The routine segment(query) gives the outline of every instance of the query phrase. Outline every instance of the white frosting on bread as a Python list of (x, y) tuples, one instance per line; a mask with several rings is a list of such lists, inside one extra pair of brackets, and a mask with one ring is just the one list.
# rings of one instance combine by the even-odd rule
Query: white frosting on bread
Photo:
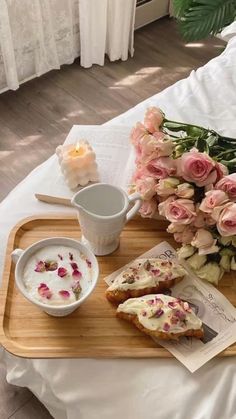
[(122, 304), (119, 305), (117, 311), (137, 316), (139, 323), (143, 325), (147, 329), (153, 331), (157, 331), (169, 333), (178, 333), (190, 330), (196, 330), (201, 329), (202, 323), (192, 310), (187, 302), (184, 302), (177, 298), (161, 294), (153, 294), (137, 298), (131, 298), (127, 300)]
[(109, 291), (120, 290), (126, 290), (141, 289), (149, 287), (157, 287), (160, 282), (177, 278), (183, 277), (186, 273), (185, 269), (175, 260), (169, 261), (158, 258), (151, 258), (149, 259), (136, 259), (133, 263), (120, 274), (116, 277), (112, 285), (108, 289)]

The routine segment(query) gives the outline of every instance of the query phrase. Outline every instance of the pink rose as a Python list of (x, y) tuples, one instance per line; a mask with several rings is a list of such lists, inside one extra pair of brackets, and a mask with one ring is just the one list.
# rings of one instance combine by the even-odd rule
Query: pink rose
[(171, 222), (176, 223), (180, 223), (186, 225), (192, 223), (196, 217), (195, 208), (193, 201), (186, 199), (176, 199), (172, 197), (170, 197), (165, 201), (159, 204), (159, 214), (165, 217)]
[(216, 162), (215, 167), (215, 168), (217, 172), (217, 177), (216, 182), (217, 182), (223, 177), (228, 175), (228, 168), (226, 166), (219, 162)]
[(194, 225), (196, 228), (200, 228), (204, 227), (206, 223), (205, 220), (205, 214), (201, 211), (199, 209), (197, 204), (196, 209), (196, 217), (194, 221)]
[(142, 199), (146, 200), (150, 200), (156, 193), (155, 186), (156, 188), (156, 182), (153, 177), (148, 177), (146, 178), (145, 178), (137, 180), (136, 185), (136, 191), (139, 192), (142, 197)]
[(135, 126), (132, 129), (130, 134), (130, 138), (133, 145), (134, 144), (135, 146), (139, 144), (140, 140), (143, 136), (147, 134), (147, 131), (143, 124), (139, 122), (137, 122)]
[(155, 159), (159, 157), (168, 156), (172, 153), (173, 145), (172, 140), (171, 142), (170, 137), (161, 132), (158, 132), (153, 135), (149, 134), (144, 135), (138, 142), (135, 147), (137, 158), (137, 163), (145, 164), (149, 161)]
[(202, 228), (198, 229), (200, 230), (197, 230), (196, 234), (191, 242), (191, 245), (199, 249), (198, 254), (203, 255), (214, 253), (218, 251), (220, 249), (216, 245), (217, 240), (213, 238), (212, 234), (208, 231)]
[(182, 232), (178, 232), (174, 233), (174, 238), (176, 242), (186, 244), (190, 244), (193, 239), (194, 235), (194, 233), (192, 229), (188, 226), (185, 226), (184, 230)]
[(179, 181), (177, 178), (171, 177), (166, 177), (168, 178), (161, 179), (159, 180), (157, 185), (156, 187), (156, 191), (159, 196), (163, 196), (166, 197), (174, 194), (179, 183)]
[(175, 233), (179, 233), (183, 232), (184, 228), (185, 230), (185, 225), (176, 223), (170, 223), (167, 228), (167, 232), (172, 234)]
[(166, 156), (170, 156), (172, 153), (174, 146), (173, 142), (172, 141), (169, 136), (161, 132), (155, 132), (153, 135), (153, 137), (157, 140), (156, 143), (156, 148), (158, 151), (158, 157)]
[(217, 172), (215, 168), (215, 162), (205, 153), (198, 152), (197, 148), (194, 148), (189, 152), (184, 153), (178, 160), (178, 174), (186, 180), (190, 182), (194, 182), (199, 187), (207, 185), (212, 183), (214, 184), (217, 178)]
[(145, 168), (141, 168), (141, 167), (137, 169), (134, 173), (132, 177), (132, 182), (136, 183), (138, 180), (143, 179), (147, 176), (146, 173), (146, 172)]
[(221, 236), (227, 237), (236, 234), (236, 203), (232, 203), (230, 202), (220, 207), (216, 207), (213, 211), (212, 213), (212, 217), (216, 220), (217, 224), (217, 228)]
[(188, 199), (193, 197), (194, 193), (194, 188), (191, 184), (187, 183), (183, 183), (178, 185), (175, 194), (180, 198), (184, 198)]
[(230, 199), (235, 200), (236, 200), (236, 173), (234, 173), (224, 177), (216, 184), (216, 188), (221, 190), (227, 193)]
[(216, 221), (212, 218), (210, 214), (205, 214), (205, 224), (208, 226), (212, 226), (216, 224)]
[(163, 121), (164, 117), (164, 115), (161, 110), (155, 107), (151, 107), (149, 108), (148, 108), (145, 114), (144, 121), (144, 125), (147, 130), (151, 133), (153, 133), (156, 131), (158, 131)]
[(137, 158), (136, 160), (136, 164), (140, 164), (145, 163), (145, 160), (147, 160), (147, 157), (150, 156), (150, 160), (153, 154), (153, 158), (157, 157), (156, 150), (156, 142), (155, 138), (151, 135), (150, 134), (146, 134), (136, 143), (135, 148)]
[(221, 190), (211, 190), (205, 193), (205, 197), (202, 201), (200, 205), (200, 210), (206, 213), (207, 213), (211, 214), (214, 208), (218, 206), (220, 206), (227, 202), (228, 198), (227, 194)]
[(147, 218), (152, 218), (156, 212), (157, 210), (157, 200), (154, 198), (152, 198), (152, 199), (148, 201), (144, 201), (139, 211), (142, 217)]
[(161, 157), (156, 159), (152, 160), (148, 163), (146, 168), (147, 170), (148, 175), (158, 179), (162, 179), (175, 174), (176, 171), (175, 162), (174, 160), (168, 157)]

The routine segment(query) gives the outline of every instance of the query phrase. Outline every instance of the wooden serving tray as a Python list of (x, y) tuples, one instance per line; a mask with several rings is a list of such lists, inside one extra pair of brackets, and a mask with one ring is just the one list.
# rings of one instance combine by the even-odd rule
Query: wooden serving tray
[[(143, 334), (130, 324), (115, 317), (115, 307), (106, 300), (104, 293), (107, 286), (103, 278), (162, 241), (167, 240), (174, 246), (174, 240), (165, 230), (167, 224), (162, 221), (139, 219), (135, 219), (128, 223), (122, 234), (120, 246), (113, 254), (103, 257), (98, 257), (101, 272), (98, 284), (89, 298), (77, 310), (67, 317), (61, 318), (52, 317), (43, 312), (25, 299), (16, 288), (14, 280), (14, 265), (11, 261), (11, 253), (13, 249), (18, 248), (24, 249), (35, 242), (48, 237), (63, 236), (79, 240), (81, 234), (77, 219), (73, 216), (63, 215), (46, 215), (39, 218), (31, 217), (20, 222), (11, 232), (8, 243), (2, 289), (0, 293), (0, 339), (4, 348), (13, 354), (18, 356), (32, 358), (126, 358), (173, 357), (167, 350), (159, 346), (150, 338)], [(232, 303), (236, 306), (236, 294), (232, 289), (230, 278), (226, 276), (222, 282), (220, 289)], [(219, 355), (228, 356), (236, 354), (236, 345), (233, 345)]]

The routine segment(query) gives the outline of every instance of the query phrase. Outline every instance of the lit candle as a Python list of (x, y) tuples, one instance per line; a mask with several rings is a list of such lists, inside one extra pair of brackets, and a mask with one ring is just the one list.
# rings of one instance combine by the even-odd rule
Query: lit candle
[(65, 180), (70, 189), (75, 189), (78, 185), (84, 186), (91, 182), (97, 182), (99, 179), (99, 177), (96, 160), (96, 155), (90, 144), (85, 140), (81, 140), (75, 145), (62, 145), (57, 147), (56, 152), (62, 172), (65, 178)]

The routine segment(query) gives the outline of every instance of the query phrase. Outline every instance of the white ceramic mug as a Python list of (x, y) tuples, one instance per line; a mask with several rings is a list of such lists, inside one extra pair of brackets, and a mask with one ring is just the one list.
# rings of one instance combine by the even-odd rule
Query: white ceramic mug
[[(120, 234), (126, 222), (130, 220), (137, 212), (142, 204), (141, 197), (137, 192), (129, 196), (121, 188), (105, 183), (97, 183), (81, 190), (75, 194), (71, 201), (73, 206), (77, 209), (79, 222), (83, 236), (81, 241), (89, 246), (95, 255), (105, 255), (111, 253), (118, 247)], [(134, 202), (134, 206), (130, 209), (130, 204)]]
[[(55, 237), (42, 240), (35, 243), (24, 250), (20, 249), (15, 249), (12, 253), (12, 261), (16, 264), (15, 271), (15, 281), (18, 288), (25, 298), (51, 316), (61, 317), (66, 316), (73, 312), (76, 309), (87, 299), (94, 289), (98, 280), (99, 274), (99, 269), (97, 260), (93, 253), (85, 246), (78, 241), (73, 239), (62, 237)], [(23, 273), (25, 265), (29, 258), (38, 250), (50, 245), (67, 246), (77, 249), (83, 253), (92, 263), (92, 280), (83, 296), (76, 301), (70, 304), (56, 306), (40, 302), (32, 297), (28, 292), (23, 281)]]

